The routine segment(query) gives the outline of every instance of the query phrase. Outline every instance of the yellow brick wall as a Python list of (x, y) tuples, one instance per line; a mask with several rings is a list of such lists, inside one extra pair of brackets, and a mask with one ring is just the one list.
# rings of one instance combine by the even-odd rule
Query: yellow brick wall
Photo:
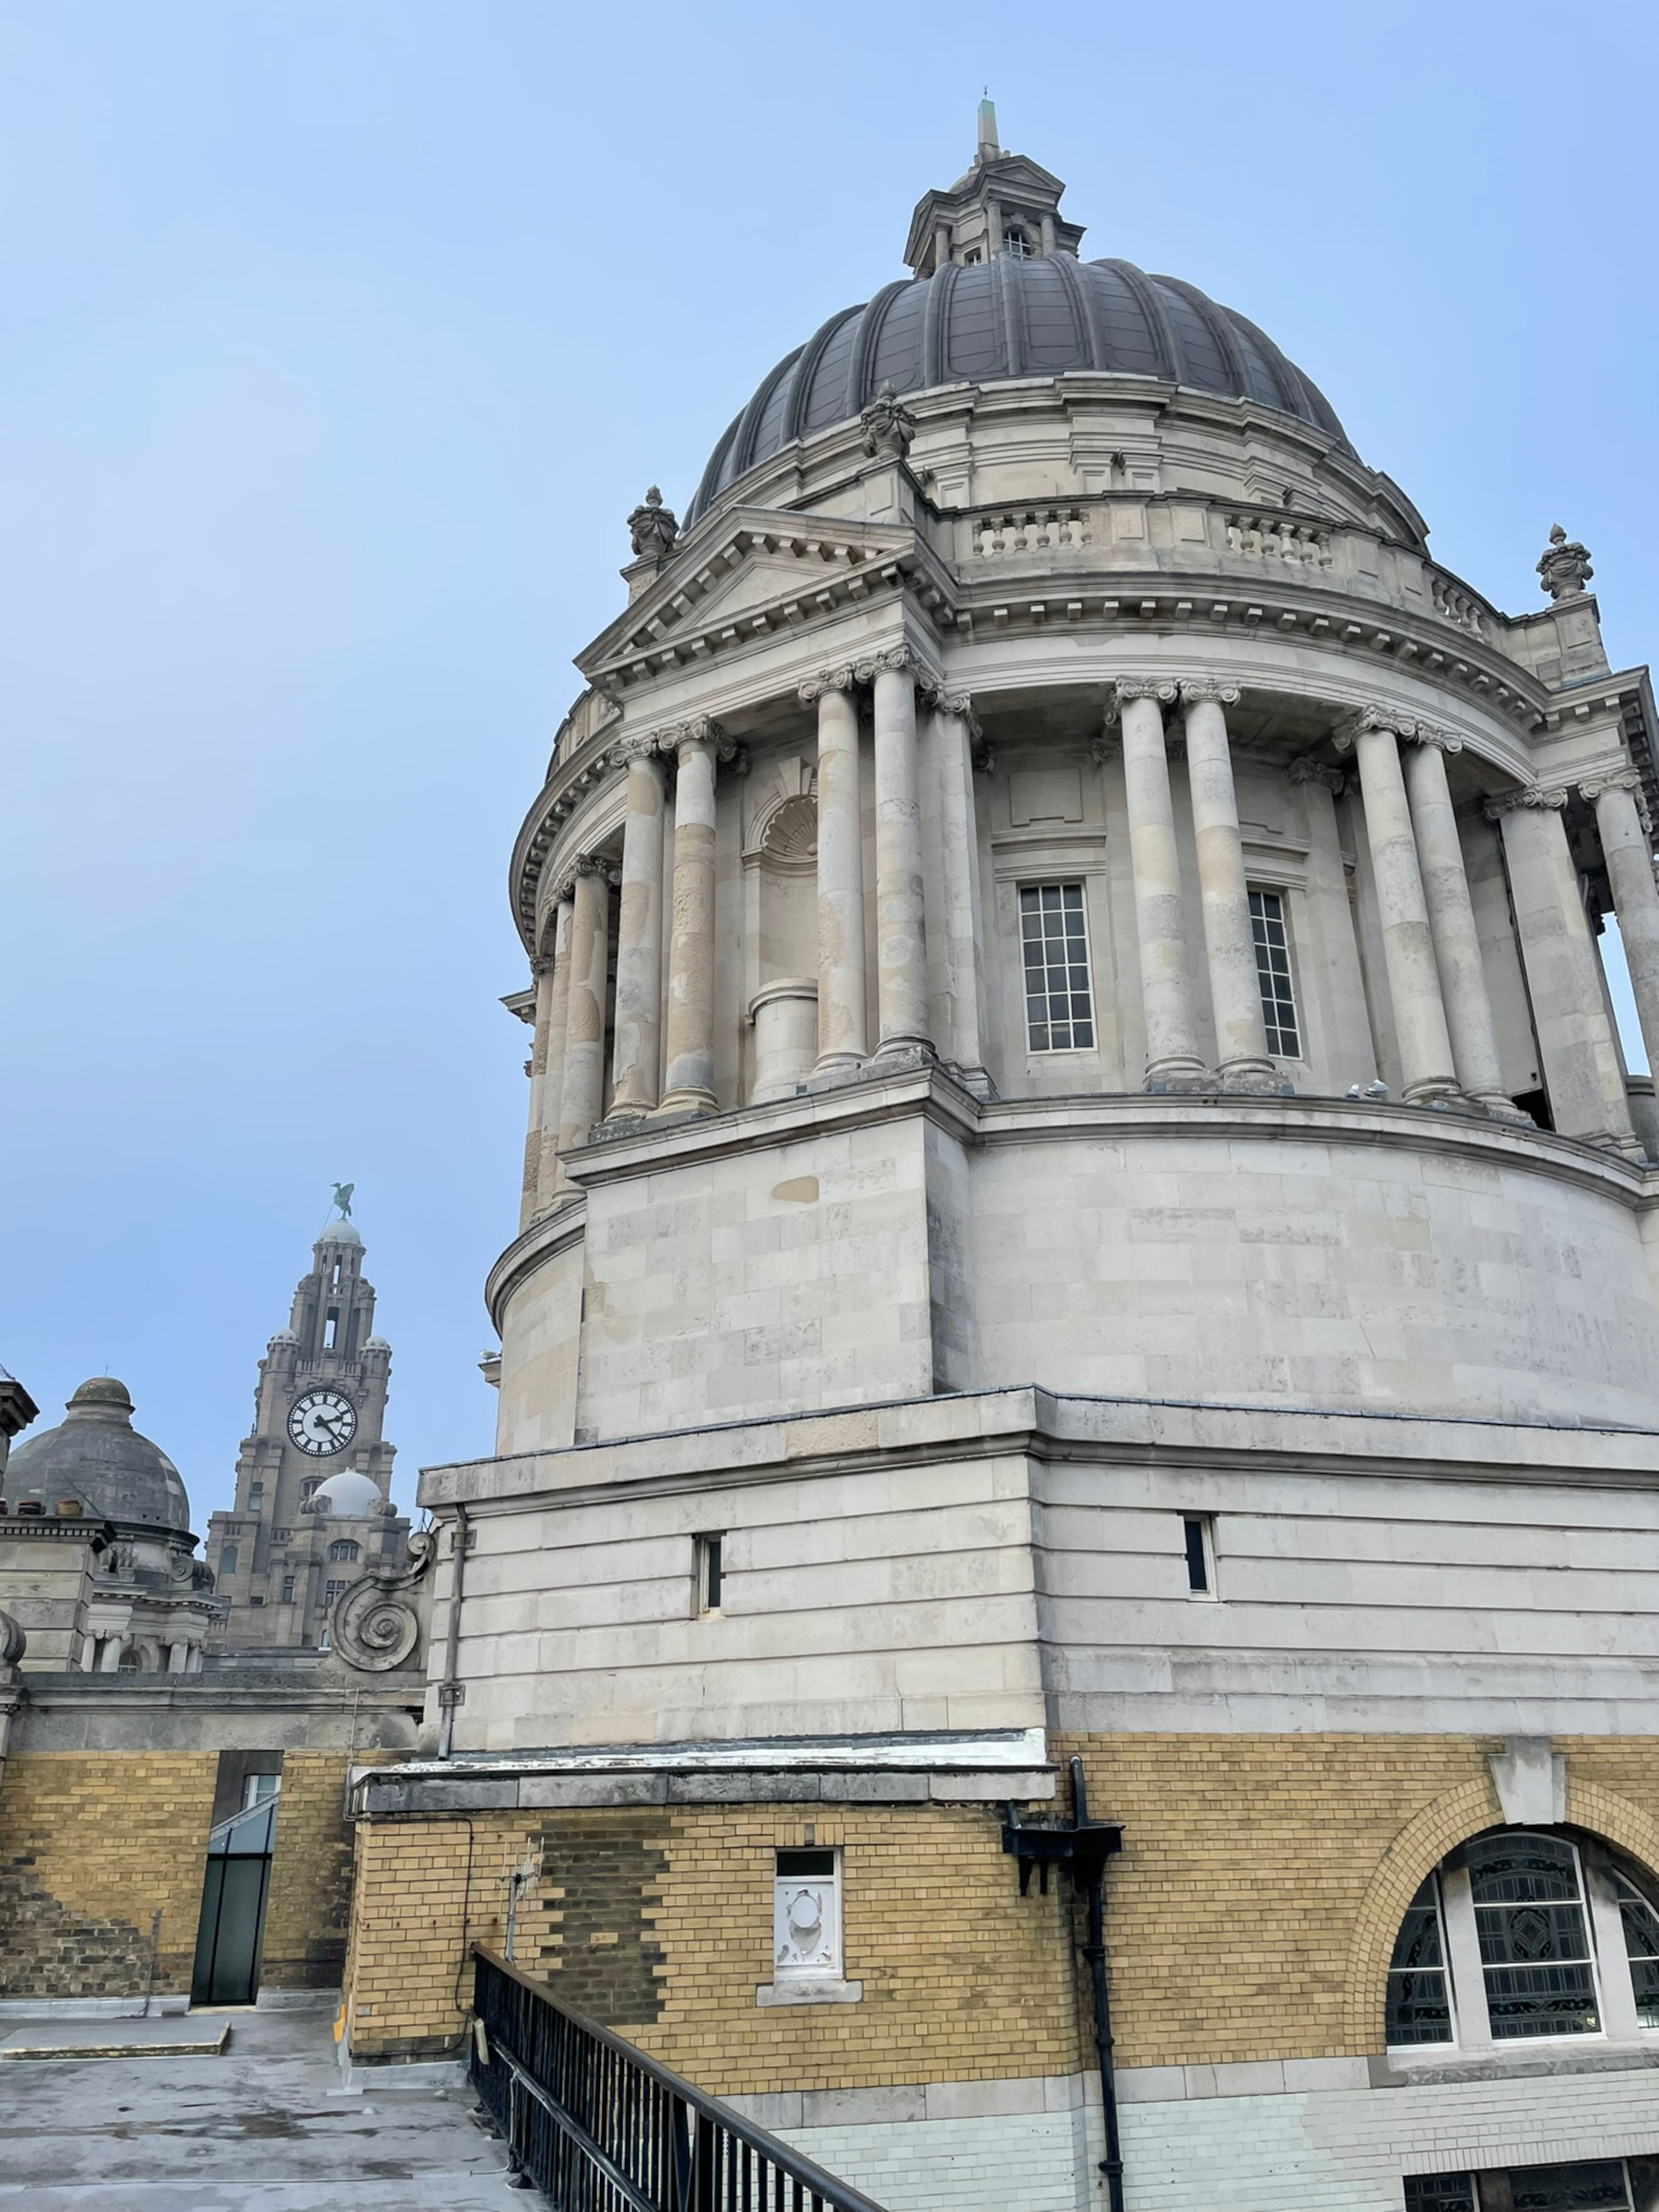
[[(531, 1854), (541, 1858), (544, 1875), (518, 1910), (514, 1951), (519, 1963), (707, 2089), (727, 2095), (788, 2085), (804, 2088), (1072, 2072), (1080, 2064), (1061, 1894), (1019, 1900), (1013, 1863), (1000, 1853), (997, 1819), (989, 1808), (816, 1810), (813, 1841), (843, 1847), (846, 1976), (865, 1984), (861, 2004), (759, 2008), (754, 1992), (771, 1978), (772, 1852), (804, 1842), (804, 1818), (769, 1806), (725, 1806), (643, 1813), (563, 1813), (463, 1820), (406, 1818), (361, 1826), (349, 2002), (353, 2049), (361, 2059), (426, 2056), (461, 2034), (470, 1991), (465, 1939), (500, 1941), (510, 1871)], [(603, 2004), (591, 1959), (616, 1959), (622, 2007)], [(642, 1973), (658, 1993), (653, 2005), (637, 2002)]]
[(360, 1754), (350, 1763), (343, 1751), (288, 1750), (284, 1756), (262, 1958), (261, 1985), (278, 1989), (333, 1988), (340, 1986), (350, 1911), (353, 1839), (345, 1806), (348, 1764), (380, 1764), (394, 1753)]
[(218, 1765), (217, 1754), (30, 1753), (6, 1759), (0, 1785), (0, 1996), (139, 1995), (189, 1990)]
[[(582, 1813), (382, 1820), (360, 1828), (355, 1934), (353, 2047), (362, 2058), (426, 2055), (460, 2037), (469, 1989), (465, 1941), (500, 1940), (509, 1872), (531, 1854), (541, 1872), (517, 1914), (515, 1959), (578, 2008), (594, 2014), (716, 2094), (1068, 2073), (1092, 2064), (1091, 2031), (1065, 1883), (1020, 1900), (1014, 1864), (1000, 1852), (999, 1809), (731, 1806)], [(1124, 1822), (1124, 1849), (1107, 1869), (1107, 1932), (1117, 2063), (1124, 2067), (1363, 2054), (1382, 2049), (1383, 1975), (1406, 1900), (1447, 1850), (1500, 1818), (1487, 1760), (1499, 1738), (1328, 1735), (1057, 1737), (1054, 1759), (1082, 1752), (1093, 1814)], [(865, 1987), (856, 2006), (758, 2009), (754, 1989), (770, 1979), (771, 1852), (807, 1841), (844, 1847), (846, 1974)], [(1610, 1838), (1659, 1874), (1659, 1740), (1566, 1739), (1569, 1819)]]

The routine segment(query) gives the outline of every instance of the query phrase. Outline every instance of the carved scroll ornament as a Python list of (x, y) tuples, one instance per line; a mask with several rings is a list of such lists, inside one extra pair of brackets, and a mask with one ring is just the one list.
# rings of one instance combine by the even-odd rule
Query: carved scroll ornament
[(418, 1653), (425, 1626), (425, 1610), (415, 1595), (435, 1555), (435, 1540), (429, 1533), (418, 1532), (408, 1538), (409, 1564), (396, 1573), (371, 1573), (348, 1586), (337, 1599), (329, 1624), (330, 1652), (353, 1670), (374, 1673), (393, 1671), (407, 1665)]

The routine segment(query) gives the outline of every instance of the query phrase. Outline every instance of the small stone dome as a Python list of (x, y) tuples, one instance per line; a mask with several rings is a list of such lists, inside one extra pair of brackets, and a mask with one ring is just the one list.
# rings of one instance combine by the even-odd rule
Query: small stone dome
[(348, 1218), (332, 1219), (327, 1223), (316, 1241), (318, 1244), (331, 1244), (359, 1249), (363, 1249), (363, 1240), (354, 1225)]
[(298, 1347), (300, 1341), (299, 1335), (291, 1329), (282, 1329), (273, 1334), (268, 1342), (270, 1348), (291, 1346)]
[(715, 448), (688, 513), (694, 522), (751, 467), (792, 442), (858, 416), (886, 383), (899, 395), (959, 382), (981, 385), (1083, 371), (1160, 379), (1294, 416), (1350, 451), (1342, 425), (1322, 393), (1254, 324), (1178, 278), (1151, 275), (1118, 259), (1085, 262), (1063, 252), (1041, 259), (1004, 254), (974, 266), (947, 263), (928, 275), (889, 283), (866, 304), (842, 310), (770, 373)]
[(377, 1517), (392, 1509), (371, 1478), (357, 1470), (345, 1469), (322, 1483), (307, 1505), (307, 1512), (329, 1517), (359, 1519)]
[(50, 1512), (60, 1499), (76, 1498), (90, 1515), (134, 1527), (189, 1531), (189, 1500), (175, 1465), (159, 1448), (132, 1427), (134, 1404), (124, 1383), (112, 1377), (95, 1377), (80, 1384), (66, 1405), (66, 1421), (15, 1448), (6, 1475), (5, 1492), (11, 1508), (34, 1500)]
[(375, 1335), (368, 1338), (364, 1346), (364, 1351), (371, 1352), (390, 1353), (392, 1348), (388, 1341), (379, 1335)]

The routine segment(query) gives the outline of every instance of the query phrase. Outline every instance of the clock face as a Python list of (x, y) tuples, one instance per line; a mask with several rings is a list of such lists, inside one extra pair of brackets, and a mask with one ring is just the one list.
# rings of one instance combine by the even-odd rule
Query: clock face
[(294, 1403), (288, 1418), (288, 1434), (296, 1446), (311, 1457), (331, 1456), (348, 1446), (355, 1436), (358, 1416), (350, 1400), (335, 1390), (314, 1390), (304, 1394)]

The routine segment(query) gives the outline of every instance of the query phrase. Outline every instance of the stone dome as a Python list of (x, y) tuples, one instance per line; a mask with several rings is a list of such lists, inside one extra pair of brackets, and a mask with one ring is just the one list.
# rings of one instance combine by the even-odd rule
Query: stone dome
[(112, 1377), (97, 1377), (81, 1383), (66, 1405), (66, 1421), (14, 1449), (6, 1476), (5, 1495), (14, 1512), (19, 1504), (38, 1501), (50, 1512), (60, 1499), (78, 1498), (88, 1513), (132, 1527), (189, 1531), (189, 1500), (175, 1465), (157, 1445), (132, 1428), (134, 1405), (124, 1384)]
[(350, 1219), (332, 1219), (327, 1223), (316, 1241), (318, 1244), (331, 1243), (336, 1245), (362, 1249), (364, 1241)]
[(392, 1510), (372, 1478), (353, 1469), (345, 1469), (322, 1483), (306, 1507), (307, 1512), (328, 1517), (358, 1519), (379, 1516)]
[(1007, 253), (971, 265), (947, 261), (928, 274), (888, 284), (867, 303), (841, 311), (774, 368), (715, 447), (687, 517), (694, 521), (749, 468), (792, 442), (857, 416), (886, 383), (898, 394), (959, 382), (989, 383), (1085, 371), (1157, 378), (1294, 416), (1351, 452), (1340, 421), (1320, 390), (1254, 324), (1178, 278), (1148, 275), (1124, 260), (1083, 261), (1061, 251), (1040, 258)]

